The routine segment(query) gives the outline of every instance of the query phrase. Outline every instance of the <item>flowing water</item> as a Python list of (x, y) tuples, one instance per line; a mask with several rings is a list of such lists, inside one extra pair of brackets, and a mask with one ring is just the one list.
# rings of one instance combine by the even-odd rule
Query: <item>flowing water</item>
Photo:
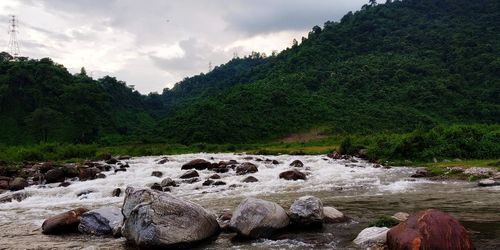
[[(436, 208), (450, 213), (459, 220), (471, 233), (477, 249), (500, 249), (500, 187), (480, 188), (473, 183), (458, 181), (432, 181), (408, 178), (416, 169), (401, 167), (388, 169), (374, 168), (372, 164), (363, 161), (333, 160), (318, 156), (281, 156), (254, 156), (254, 160), (249, 160), (259, 166), (259, 171), (251, 175), (260, 181), (255, 183), (241, 183), (245, 176), (238, 176), (232, 171), (220, 175), (227, 185), (204, 187), (201, 182), (190, 184), (182, 184), (172, 190), (172, 194), (193, 201), (218, 214), (228, 210), (232, 210), (246, 197), (257, 197), (276, 202), (287, 209), (296, 198), (305, 195), (313, 195), (321, 198), (325, 206), (334, 206), (352, 219), (350, 222), (328, 225), (321, 229), (283, 233), (271, 239), (244, 242), (234, 241), (232, 234), (221, 234), (215, 241), (202, 245), (201, 249), (359, 249), (352, 241), (360, 231), (368, 225), (370, 221), (382, 215), (390, 215), (400, 211), (411, 213), (428, 208)], [(214, 162), (233, 159), (243, 163), (248, 155), (225, 154), (192, 154), (185, 155), (169, 156), (170, 161), (162, 165), (155, 164), (158, 157), (141, 157), (128, 160), (130, 167), (126, 172), (106, 172), (107, 178), (81, 182), (76, 181), (67, 187), (57, 187), (57, 183), (40, 187), (32, 186), (22, 191), (30, 196), (24, 200), (0, 204), (0, 249), (129, 249), (123, 238), (118, 239), (81, 235), (49, 236), (41, 234), (41, 225), (45, 218), (78, 207), (84, 207), (90, 209), (108, 206), (122, 207), (123, 197), (111, 197), (112, 189), (130, 186), (144, 187), (163, 179), (151, 176), (152, 171), (163, 171), (163, 178), (170, 177), (176, 180), (182, 174), (181, 165), (193, 159), (201, 158)], [(292, 168), (288, 165), (295, 159), (301, 160), (305, 165), (302, 170), (308, 174), (307, 181), (286, 181), (278, 178), (279, 173)], [(262, 161), (258, 163), (255, 158), (279, 160), (280, 164), (276, 165)], [(214, 173), (207, 170), (199, 171), (202, 181)], [(77, 197), (82, 193), (89, 193)]]

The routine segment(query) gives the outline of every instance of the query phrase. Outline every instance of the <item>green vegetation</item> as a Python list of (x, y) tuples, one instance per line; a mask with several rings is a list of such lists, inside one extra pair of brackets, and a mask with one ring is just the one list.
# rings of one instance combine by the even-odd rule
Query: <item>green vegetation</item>
[[(495, 0), (404, 0), (378, 5), (373, 3), (363, 6), (362, 10), (345, 15), (340, 22), (326, 22), (324, 27), (315, 26), (306, 38), (280, 53), (267, 56), (256, 52), (244, 58), (236, 58), (208, 73), (187, 78), (159, 94), (142, 95), (117, 79), (107, 76), (96, 80), (88, 76), (85, 71), (72, 75), (62, 66), (48, 59), (32, 60), (25, 58), (14, 60), (6, 53), (0, 53), (0, 159), (12, 162), (27, 160), (61, 160), (95, 158), (104, 153), (138, 156), (195, 152), (212, 152), (243, 151), (262, 154), (324, 154), (336, 150), (349, 154), (361, 153), (372, 161), (409, 165), (447, 159), (500, 159), (500, 29), (500, 2)], [(286, 135), (321, 128), (326, 138), (307, 142), (275, 142)]]
[(388, 216), (383, 216), (379, 217), (375, 220), (369, 224), (369, 227), (386, 227), (390, 228), (400, 223), (398, 220)]

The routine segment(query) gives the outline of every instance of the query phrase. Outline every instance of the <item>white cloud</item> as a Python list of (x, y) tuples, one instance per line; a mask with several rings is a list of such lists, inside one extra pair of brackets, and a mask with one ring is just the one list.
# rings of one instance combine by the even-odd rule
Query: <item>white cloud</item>
[[(1, 0), (0, 5), (0, 18), (7, 32), (8, 14), (16, 14), (20, 20), (21, 54), (32, 58), (50, 57), (77, 73), (82, 66), (97, 77), (109, 74), (127, 82), (143, 93), (158, 91), (171, 86), (185, 77), (207, 71), (209, 61), (216, 65), (224, 63), (232, 57), (234, 52), (242, 56), (254, 51), (270, 53), (274, 50), (281, 50), (291, 45), (292, 39), (307, 35), (312, 26), (321, 25), (328, 20), (337, 20), (349, 10), (355, 10), (368, 1), (360, 0), (265, 0), (213, 0), (209, 1), (199, 0), (168, 1), (158, 0), (137, 1), (133, 0), (39, 0)], [(0, 46), (7, 50), (8, 36), (0, 40)]]

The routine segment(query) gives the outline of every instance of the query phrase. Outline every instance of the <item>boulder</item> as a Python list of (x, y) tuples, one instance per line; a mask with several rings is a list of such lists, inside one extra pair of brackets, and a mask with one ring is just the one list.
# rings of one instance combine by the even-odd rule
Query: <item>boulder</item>
[(122, 235), (129, 241), (134, 243), (142, 248), (151, 248), (186, 247), (190, 245), (207, 239), (218, 234), (220, 230), (219, 225), (214, 215), (209, 213), (202, 207), (194, 203), (180, 199), (169, 194), (148, 189), (139, 189), (128, 187), (122, 209), (124, 220), (122, 227)]
[(209, 179), (205, 181), (201, 184), (204, 186), (209, 186), (213, 184), (214, 182), (215, 181)]
[(422, 170), (417, 170), (415, 174), (414, 174), (409, 177), (416, 178), (420, 178), (429, 177), (430, 175), (430, 174), (427, 170), (421, 169)]
[(82, 181), (91, 180), (95, 179), (96, 175), (102, 171), (95, 167), (82, 167), (80, 168), (79, 169), (79, 180)]
[(119, 188), (117, 188), (112, 191), (112, 196), (115, 197), (119, 197), (121, 193), (121, 189)]
[(106, 175), (102, 173), (97, 173), (99, 174), (96, 174), (95, 178), (98, 179), (102, 179), (106, 178)]
[(402, 212), (398, 212), (396, 213), (392, 216), (391, 216), (392, 218), (397, 220), (401, 222), (406, 221), (408, 219), (409, 215), (410, 214)]
[(327, 154), (328, 159), (329, 158), (336, 159), (340, 159), (341, 157), (341, 155), (337, 152), (335, 151), (329, 154)]
[(214, 174), (210, 176), (209, 179), (221, 179), (220, 175), (216, 174)]
[(306, 175), (303, 173), (295, 169), (291, 170), (280, 173), (279, 177), (280, 179), (291, 180), (306, 180)]
[(212, 185), (216, 186), (225, 185), (226, 185), (226, 183), (222, 181), (215, 181)]
[(71, 183), (69, 182), (63, 182), (59, 184), (58, 187), (67, 187), (71, 185)]
[(72, 210), (56, 215), (45, 220), (42, 225), (42, 234), (56, 234), (69, 233), (76, 232), (78, 228), (80, 222), (80, 218), (82, 214), (89, 210), (82, 208), (78, 208), (73, 210)]
[(16, 177), (11, 181), (9, 183), (9, 190), (14, 191), (21, 190), (28, 186), (29, 184), (25, 179), (20, 177)]
[(293, 167), (301, 168), (305, 165), (299, 160), (295, 160), (289, 165)]
[(177, 185), (175, 181), (168, 177), (164, 179), (163, 179), (161, 183), (161, 186), (164, 187), (176, 187)]
[(277, 231), (284, 228), (289, 225), (289, 218), (284, 209), (276, 203), (254, 198), (247, 198), (241, 202), (234, 212), (230, 222), (230, 227), (234, 230), (241, 236), (247, 238), (254, 238), (269, 237)]
[(9, 189), (9, 183), (11, 180), (11, 178), (9, 177), (0, 176), (0, 189)]
[(157, 164), (165, 164), (165, 163), (170, 161), (167, 157), (163, 157), (157, 160)]
[(200, 179), (196, 177), (192, 178), (186, 179), (181, 182), (189, 184), (195, 183), (200, 181)]
[(78, 231), (82, 233), (96, 235), (113, 235), (118, 228), (121, 224), (123, 220), (123, 216), (120, 208), (107, 207), (109, 208), (102, 208), (90, 211), (83, 213), (80, 217), (80, 222), (78, 226)]
[(184, 179), (188, 179), (196, 177), (199, 177), (199, 173), (195, 170), (190, 170), (186, 172), (179, 177), (179, 178)]
[(120, 160), (128, 160), (132, 157), (128, 155), (121, 155), (123, 156), (118, 156), (117, 159)]
[(344, 214), (333, 207), (323, 207), (323, 216), (324, 214), (323, 222), (327, 224), (338, 223), (346, 222), (348, 219)]
[(158, 183), (154, 183), (149, 187), (154, 190), (163, 191), (163, 190), (162, 186)]
[(0, 195), (0, 203), (5, 203), (14, 201), (14, 200), (19, 202), (29, 197), (29, 194), (26, 192), (11, 192), (4, 195)]
[(304, 196), (295, 200), (291, 206), (289, 210), (289, 216), (292, 223), (296, 225), (303, 226), (315, 226), (322, 225), (324, 217), (323, 209), (323, 205), (320, 199), (316, 197), (312, 196)]
[(160, 178), (164, 175), (163, 174), (161, 171), (153, 171), (151, 175), (152, 176), (154, 176)]
[(246, 174), (258, 172), (258, 170), (257, 166), (249, 162), (244, 162), (246, 163), (243, 163), (237, 167), (236, 168), (236, 173), (239, 175), (244, 175)]
[(252, 176), (250, 176), (246, 177), (246, 178), (242, 180), (242, 182), (247, 183), (259, 182), (258, 181), (258, 179)]
[(353, 242), (356, 244), (368, 249), (373, 248), (374, 248), (374, 246), (384, 245), (386, 242), (387, 237), (387, 233), (390, 229), (386, 227), (370, 227), (362, 230), (354, 240)]
[(456, 219), (441, 211), (434, 209), (428, 209), (412, 215), (405, 221), (390, 229), (387, 234), (387, 242), (389, 249), (459, 249), (463, 250), (474, 249), (470, 235), (467, 231)]
[(207, 169), (211, 164), (211, 163), (205, 160), (201, 159), (195, 159), (185, 164), (180, 168), (183, 170), (187, 170), (191, 169), (202, 170)]
[(493, 186), (497, 186), (500, 185), (500, 181), (499, 180), (491, 179), (483, 179), (478, 182), (478, 186), (485, 187)]
[(105, 161), (106, 164), (111, 164), (111, 165), (115, 164), (119, 162), (116, 158), (111, 158)]
[(61, 169), (63, 172), (65, 177), (68, 178), (74, 178), (79, 176), (79, 172), (78, 167), (74, 164), (66, 164), (62, 166)]

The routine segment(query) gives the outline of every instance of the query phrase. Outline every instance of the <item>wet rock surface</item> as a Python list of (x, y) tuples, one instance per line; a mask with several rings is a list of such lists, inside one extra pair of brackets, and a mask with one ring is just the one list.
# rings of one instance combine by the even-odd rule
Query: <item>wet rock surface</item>
[(220, 230), (219, 225), (214, 215), (209, 213), (202, 207), (191, 202), (180, 199), (169, 194), (148, 189), (137, 189), (129, 187), (126, 191), (126, 195), (122, 210), (124, 217), (124, 222), (122, 228), (122, 235), (128, 240), (134, 243), (140, 247), (172, 247), (187, 246), (207, 239), (217, 234)]
[(247, 198), (241, 202), (234, 212), (230, 222), (230, 227), (237, 232), (240, 236), (248, 238), (253, 238), (270, 237), (277, 231), (284, 228), (289, 225), (289, 218), (285, 210), (276, 203), (254, 198)]
[(117, 231), (123, 220), (123, 216), (120, 208), (110, 207), (93, 210), (83, 213), (80, 217), (80, 222), (78, 226), (78, 231), (82, 233), (96, 235), (100, 236), (103, 235), (113, 235), (113, 233)]
[(306, 196), (298, 198), (294, 201), (289, 210), (289, 216), (292, 223), (301, 226), (321, 226), (323, 222), (324, 216), (323, 209), (323, 205), (322, 201), (318, 198), (313, 196)]
[(474, 249), (469, 232), (454, 218), (444, 212), (434, 209), (428, 209), (412, 215), (404, 222), (390, 229), (387, 234), (387, 244), (390, 249), (459, 249), (463, 250)]
[(78, 208), (73, 210), (53, 216), (45, 220), (42, 225), (42, 233), (47, 234), (59, 234), (76, 232), (78, 228), (80, 221), (80, 216), (89, 210), (82, 208)]

